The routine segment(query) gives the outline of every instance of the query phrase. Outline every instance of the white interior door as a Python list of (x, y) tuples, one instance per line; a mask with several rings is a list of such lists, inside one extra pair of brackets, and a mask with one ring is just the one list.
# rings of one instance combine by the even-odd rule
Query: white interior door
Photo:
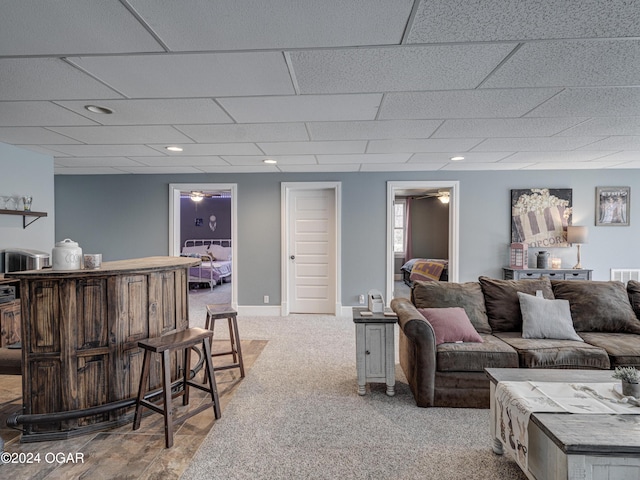
[(336, 201), (334, 189), (321, 188), (317, 189), (292, 189), (288, 201), (288, 216), (289, 220), (288, 237), (288, 292), (290, 313), (335, 313), (337, 284), (336, 275), (336, 236), (335, 232), (336, 218)]

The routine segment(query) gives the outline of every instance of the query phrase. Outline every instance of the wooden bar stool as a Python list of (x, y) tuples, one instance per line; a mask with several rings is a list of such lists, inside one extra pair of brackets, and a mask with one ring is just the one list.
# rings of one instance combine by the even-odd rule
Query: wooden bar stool
[[(140, 426), (143, 406), (164, 415), (165, 437), (166, 448), (173, 446), (173, 424), (187, 419), (213, 406), (215, 419), (221, 418), (220, 404), (211, 359), (211, 342), (213, 335), (212, 331), (200, 328), (188, 328), (188, 329), (164, 336), (149, 339), (138, 342), (138, 346), (144, 349), (144, 357), (139, 389), (135, 410), (133, 430), (137, 430)], [(144, 399), (148, 382), (151, 357), (152, 352), (162, 354), (162, 379), (163, 407)], [(210, 393), (212, 400), (177, 418), (173, 418), (171, 403), (174, 397), (183, 396), (183, 405), (189, 405), (189, 387), (193, 387)], [(189, 380), (191, 348), (199, 345), (200, 343), (203, 349), (205, 362), (205, 384), (208, 379), (208, 386)], [(182, 378), (175, 383), (182, 386), (182, 391), (172, 396), (171, 370), (170, 365), (171, 353), (176, 350), (184, 350), (184, 365)]]
[(232, 355), (233, 360), (232, 364), (214, 367), (214, 371), (236, 368), (240, 369), (241, 378), (245, 378), (245, 374), (237, 322), (237, 312), (228, 305), (222, 304), (209, 304), (207, 307), (207, 314), (205, 328), (214, 331), (215, 320), (226, 318), (228, 324), (231, 350), (213, 354), (212, 356)]

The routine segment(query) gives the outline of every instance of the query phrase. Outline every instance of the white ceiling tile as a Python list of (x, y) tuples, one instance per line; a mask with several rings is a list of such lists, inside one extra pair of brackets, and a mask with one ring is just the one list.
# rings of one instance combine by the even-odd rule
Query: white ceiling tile
[(252, 143), (228, 143), (206, 144), (176, 144), (184, 149), (183, 151), (174, 153), (166, 150), (167, 143), (155, 145), (148, 145), (152, 148), (167, 155), (180, 156), (206, 156), (229, 155), (261, 155), (263, 152)]
[(536, 108), (525, 116), (530, 117), (556, 117), (581, 116), (590, 117), (617, 116), (621, 117), (628, 116), (636, 116), (640, 110), (640, 87), (601, 87), (597, 88), (568, 88)]
[(96, 125), (96, 123), (88, 119), (67, 110), (53, 103), (44, 101), (18, 101), (16, 102), (0, 102), (0, 126), (27, 126), (84, 125)]
[(618, 162), (618, 161), (623, 162), (635, 162), (640, 161), (640, 150), (632, 151), (617, 152), (605, 156), (605, 152), (597, 152), (603, 154), (601, 160), (605, 161)]
[(97, 175), (120, 174), (126, 174), (127, 172), (120, 170), (116, 168), (108, 167), (54, 167), (54, 175)]
[(165, 142), (169, 144), (190, 142), (192, 140), (177, 130), (169, 126), (160, 125), (144, 126), (138, 125), (136, 126), (88, 126), (66, 127), (50, 127), (51, 130), (85, 143), (102, 144), (137, 144)]
[(155, 0), (129, 0), (129, 2), (171, 50), (177, 51), (289, 48), (299, 48), (324, 46), (396, 44), (400, 43), (414, 0), (324, 0), (320, 3), (316, 0), (271, 0), (267, 2), (259, 0), (217, 0), (213, 3), (209, 0), (182, 0), (178, 2), (159, 2)]
[(577, 151), (553, 151), (537, 152), (533, 151), (531, 152), (517, 152), (503, 159), (500, 163), (555, 163), (584, 162), (599, 159), (603, 160), (605, 156), (611, 152)]
[(331, 165), (284, 165), (279, 167), (280, 171), (287, 173), (306, 173), (311, 172), (315, 173), (330, 172), (355, 172), (360, 171), (361, 167), (360, 164), (349, 164), (337, 165), (333, 164)]
[(494, 118), (517, 117), (521, 116), (557, 93), (560, 89), (511, 89), (422, 92), (390, 93), (386, 94), (381, 109), (379, 119), (435, 119), (458, 118)]
[(516, 44), (482, 44), (480, 45), (458, 45), (387, 48), (367, 48), (332, 50), (296, 51), (289, 53), (301, 94), (379, 92), (454, 89), (475, 89), (493, 69), (515, 48)]
[(408, 153), (402, 153), (400, 154), (357, 154), (335, 155), (317, 155), (318, 163), (321, 164), (356, 164), (354, 163), (368, 164), (372, 163), (374, 164), (385, 163), (392, 164), (405, 163), (409, 158), (412, 155)]
[[(640, 135), (640, 117), (603, 117), (599, 118), (593, 118), (586, 121), (564, 131), (558, 134), (560, 136), (586, 136), (590, 135), (599, 136), (622, 135)], [(554, 119), (543, 119), (546, 121), (551, 121)]]
[(367, 149), (367, 153), (387, 153), (406, 152), (410, 153), (417, 152), (438, 152), (455, 151), (464, 152), (470, 149), (479, 143), (480, 139), (400, 139), (396, 140), (370, 140)]
[(279, 142), (259, 143), (258, 146), (268, 155), (300, 155), (309, 154), (364, 153), (366, 146), (366, 141), (336, 141), (332, 142), (326, 141), (319, 141), (315, 142), (311, 141), (309, 142)]
[(361, 170), (362, 172), (402, 172), (425, 171), (435, 171), (439, 170), (447, 164), (443, 162), (441, 163), (433, 163), (411, 164), (395, 164), (391, 165), (387, 164), (363, 164)]
[(496, 162), (510, 155), (513, 152), (453, 152), (441, 152), (417, 153), (411, 156), (409, 163), (436, 163), (449, 162), (452, 157), (459, 156), (464, 156), (464, 160), (460, 160), (459, 162), (472, 163), (476, 162), (483, 163)]
[[(640, 159), (639, 159), (635, 161), (625, 162), (618, 164), (612, 165), (604, 168), (628, 169), (640, 169)], [(636, 158), (640, 158), (640, 157), (636, 157)]]
[(68, 58), (71, 62), (79, 66), (125, 95), (133, 98), (234, 96), (239, 95), (278, 95), (295, 93), (283, 54), (277, 52), (243, 52), (239, 53), (209, 54), (151, 55), (77, 57)]
[(0, 17), (0, 55), (41, 55), (52, 54), (67, 55), (85, 53), (122, 53), (134, 51), (163, 51), (162, 47), (135, 17), (119, 2), (89, 2), (82, 0), (45, 1), (3, 0), (3, 13)]
[(376, 117), (382, 98), (382, 94), (356, 94), (352, 95), (275, 96), (261, 97), (227, 98), (217, 100), (235, 120), (242, 123), (316, 121), (372, 120)]
[(316, 157), (313, 155), (264, 155), (260, 156), (224, 156), (223, 159), (231, 165), (264, 165), (263, 160), (268, 158), (276, 161), (278, 166), (287, 165), (313, 165), (317, 164)]
[(0, 142), (16, 145), (33, 144), (70, 144), (81, 143), (70, 138), (40, 127), (0, 127)]
[(472, 171), (476, 170), (480, 171), (507, 170), (519, 170), (525, 168), (528, 164), (494, 162), (488, 163), (474, 162), (476, 163), (453, 162), (450, 162), (439, 170), (460, 171)]
[(199, 166), (198, 169), (207, 173), (276, 173), (280, 172), (277, 166), (269, 165), (262, 165), (230, 166), (228, 165), (224, 166)]
[(407, 138), (414, 138), (429, 137), (438, 127), (442, 122), (438, 120), (387, 120), (385, 121), (362, 121), (340, 122), (309, 122), (307, 125), (312, 140), (355, 140)]
[(203, 171), (201, 169), (189, 166), (152, 166), (130, 167), (119, 167), (119, 169), (128, 173), (135, 174), (171, 174), (194, 173), (200, 173)]
[(141, 166), (141, 163), (124, 157), (61, 157), (55, 159), (55, 165), (65, 167), (110, 167), (133, 166)]
[(57, 100), (95, 98), (121, 98), (121, 95), (60, 59), (52, 58), (0, 58), (0, 100)]
[(582, 40), (581, 41), (545, 42), (528, 43), (523, 46), (489, 77), (482, 87), (487, 88), (566, 86), (610, 86), (636, 84), (640, 76), (640, 40), (596, 40), (592, 41)]
[(606, 162), (595, 161), (593, 162), (582, 162), (578, 165), (573, 162), (545, 163), (540, 163), (531, 165), (523, 166), (521, 170), (567, 170), (586, 169), (597, 170), (615, 167), (615, 164), (611, 164)]
[(554, 118), (550, 119), (542, 118), (511, 118), (509, 119), (458, 119), (445, 121), (432, 136), (432, 138), (497, 137), (551, 136), (558, 133), (587, 119), (585, 118)]
[[(43, 147), (51, 151), (60, 153), (65, 155), (79, 157), (115, 157), (148, 156), (157, 155), (156, 151), (144, 145), (43, 145)], [(53, 156), (57, 157), (60, 156), (56, 153)]]
[(176, 125), (176, 128), (184, 133), (197, 142), (213, 143), (222, 142), (241, 142), (280, 141), (306, 141), (310, 139), (303, 123), (268, 123), (248, 124), (219, 125)]
[(175, 167), (184, 165), (189, 166), (216, 165), (227, 165), (229, 164), (217, 156), (157, 156), (153, 157), (133, 157), (140, 164), (150, 166)]
[[(67, 157), (71, 155), (61, 153), (50, 148), (46, 148), (41, 145), (21, 145), (20, 148), (53, 157)], [(57, 146), (52, 146), (55, 148)]]
[(584, 147), (581, 149), (594, 150), (630, 150), (635, 151), (640, 150), (640, 136), (611, 136)]
[(475, 151), (489, 151), (493, 152), (504, 151), (555, 151), (572, 150), (583, 146), (592, 144), (602, 138), (598, 137), (533, 137), (529, 138), (523, 137), (518, 138), (490, 138), (485, 140), (472, 149)]
[[(202, 123), (229, 123), (233, 120), (210, 98), (199, 98), (197, 99), (176, 99), (118, 100), (70, 101), (56, 102), (62, 106), (79, 114), (90, 118), (96, 122), (105, 125), (140, 125)], [(89, 103), (114, 110), (112, 114), (101, 114), (89, 112), (84, 107)]]
[(420, 2), (408, 38), (409, 43), (512, 40), (566, 38), (615, 37), (624, 32), (626, 36), (640, 36), (640, 9), (635, 1), (621, 0), (549, 0), (542, 1), (530, 0), (431, 0)]

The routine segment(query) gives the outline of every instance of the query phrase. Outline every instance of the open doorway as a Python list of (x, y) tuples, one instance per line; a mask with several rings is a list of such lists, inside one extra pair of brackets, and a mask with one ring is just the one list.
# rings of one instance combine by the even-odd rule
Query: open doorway
[(237, 231), (236, 184), (169, 184), (170, 197), (169, 214), (169, 256), (190, 255), (202, 258), (202, 265), (189, 270), (190, 300), (202, 305), (216, 303), (229, 304), (237, 310)]
[(443, 267), (438, 276), (441, 281), (458, 282), (458, 213), (459, 181), (426, 181), (410, 182), (387, 182), (387, 280), (386, 296), (389, 300), (397, 296), (408, 296), (410, 287), (405, 283), (409, 274), (400, 268), (408, 264), (409, 270), (414, 262), (418, 258), (442, 261)]

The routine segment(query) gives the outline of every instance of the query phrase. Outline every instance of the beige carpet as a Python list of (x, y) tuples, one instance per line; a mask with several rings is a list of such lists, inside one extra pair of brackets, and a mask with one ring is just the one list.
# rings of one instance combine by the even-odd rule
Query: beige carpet
[(504, 479), (526, 479), (512, 460), (492, 454), (488, 428), (489, 410), (430, 408), (417, 408), (400, 369), (396, 364), (397, 394), (393, 397), (386, 397), (384, 385), (371, 384), (365, 397), (358, 396), (356, 391), (355, 334), (351, 319), (328, 316), (292, 315), (288, 317), (238, 317), (242, 339), (265, 339), (269, 342), (183, 475), (183, 479)]

